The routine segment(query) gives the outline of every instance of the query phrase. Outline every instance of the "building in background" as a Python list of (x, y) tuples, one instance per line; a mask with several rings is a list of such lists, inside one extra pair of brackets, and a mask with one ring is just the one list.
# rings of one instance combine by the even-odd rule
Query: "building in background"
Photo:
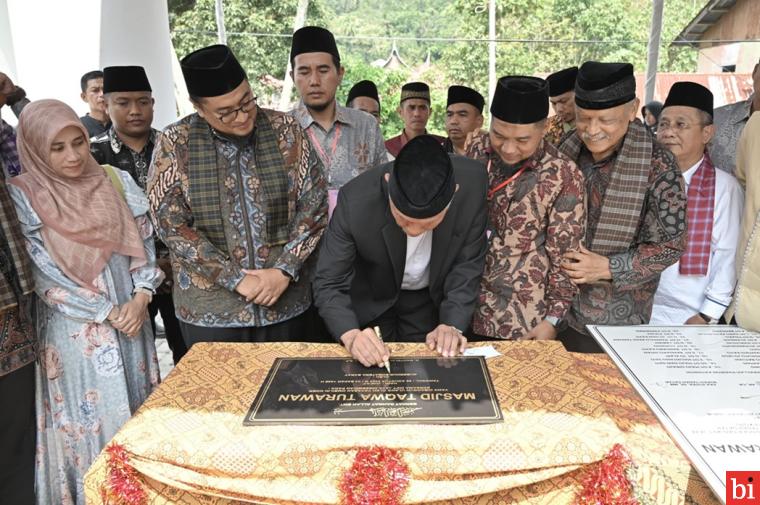
[[(733, 72), (750, 75), (760, 56), (760, 4), (759, 0), (709, 0), (695, 17), (674, 40), (673, 45), (680, 45), (687, 43), (699, 50), (697, 73), (707, 73)], [(718, 104), (716, 95), (716, 108)]]

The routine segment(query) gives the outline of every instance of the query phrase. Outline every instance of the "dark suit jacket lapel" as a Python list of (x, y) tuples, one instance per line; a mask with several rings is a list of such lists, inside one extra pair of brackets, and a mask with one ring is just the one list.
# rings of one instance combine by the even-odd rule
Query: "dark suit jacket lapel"
[(382, 233), (387, 251), (393, 267), (395, 283), (397, 287), (400, 287), (403, 279), (403, 275), (405, 267), (406, 251), (406, 235), (396, 223), (389, 211), (387, 213), (389, 220), (382, 228)]
[(451, 249), (450, 245), (454, 231), (454, 224), (457, 210), (456, 199), (451, 205), (444, 219), (439, 226), (434, 229), (433, 234), (432, 248), (430, 270), (430, 287), (437, 285), (439, 276), (442, 274), (441, 269)]
[(387, 183), (383, 180), (381, 185), (382, 193), (381, 199), (385, 204), (385, 223), (382, 229), (382, 233), (386, 248), (393, 267), (394, 277), (396, 283), (396, 287), (400, 288), (403, 278), (406, 256), (406, 235), (396, 223), (390, 211), (388, 204), (388, 196)]

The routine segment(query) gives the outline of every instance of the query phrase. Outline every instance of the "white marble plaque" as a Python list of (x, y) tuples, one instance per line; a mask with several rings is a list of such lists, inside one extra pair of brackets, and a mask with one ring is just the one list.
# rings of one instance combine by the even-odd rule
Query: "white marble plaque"
[(725, 503), (726, 471), (760, 471), (760, 334), (731, 326), (636, 326), (618, 327), (589, 325), (589, 330), (646, 402), (719, 499)]

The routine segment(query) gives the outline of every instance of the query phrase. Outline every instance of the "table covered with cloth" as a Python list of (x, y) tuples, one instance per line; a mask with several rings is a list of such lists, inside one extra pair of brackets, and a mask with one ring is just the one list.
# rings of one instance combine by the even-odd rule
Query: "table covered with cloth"
[[(583, 355), (568, 353), (559, 342), (499, 342), (492, 344), (502, 355), (486, 360), (504, 416), (504, 423), (481, 425), (440, 425), (394, 424), (363, 426), (243, 426), (243, 420), (276, 357), (347, 357), (347, 351), (340, 345), (197, 343), (102, 452), (85, 477), (87, 504), (132, 503), (227, 505), (242, 503), (283, 504), (329, 504), (352, 503), (342, 485), (362, 448), (388, 448), (401, 458), (406, 480), (399, 503), (504, 504), (571, 504), (583, 496), (615, 448), (622, 448), (628, 461), (625, 471), (629, 492), (639, 504), (719, 504), (715, 497), (634, 390), (606, 355)], [(431, 356), (423, 344), (390, 344), (394, 356)]]

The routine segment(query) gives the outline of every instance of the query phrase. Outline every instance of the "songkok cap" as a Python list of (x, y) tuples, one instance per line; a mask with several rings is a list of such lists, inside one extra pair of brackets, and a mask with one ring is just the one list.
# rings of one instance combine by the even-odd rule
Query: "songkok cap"
[(473, 89), (465, 86), (456, 85), (448, 87), (447, 106), (459, 103), (466, 103), (472, 105), (482, 113), (485, 102), (484, 97), (479, 93)]
[(575, 86), (575, 101), (577, 106), (584, 109), (598, 110), (612, 108), (631, 101), (635, 98), (636, 84), (632, 65), (628, 63), (605, 63), (589, 61), (584, 63), (579, 70)]
[(547, 119), (549, 111), (548, 86), (545, 80), (536, 77), (518, 76), (507, 76), (499, 79), (490, 108), (491, 114), (498, 119), (513, 124), (531, 124)]
[(181, 62), (181, 67), (188, 91), (191, 96), (202, 97), (213, 97), (223, 95), (232, 91), (240, 85), (247, 77), (245, 72), (233, 53), (227, 45), (213, 45), (195, 51), (184, 57)]
[(663, 109), (671, 106), (683, 106), (694, 107), (707, 113), (713, 116), (713, 95), (709, 89), (697, 83), (688, 81), (676, 82), (671, 88), (664, 104)]
[(366, 97), (371, 98), (380, 103), (377, 87), (376, 87), (375, 83), (369, 80), (364, 80), (356, 83), (349, 91), (346, 103), (348, 104), (357, 97)]
[(554, 97), (574, 90), (577, 76), (578, 74), (578, 66), (567, 68), (549, 75), (546, 79), (549, 87), (549, 96)]
[(425, 219), (433, 217), (443, 211), (452, 200), (456, 186), (451, 159), (439, 142), (431, 135), (421, 135), (412, 139), (402, 148), (393, 164), (388, 185), (390, 197), (395, 207), (405, 216), (415, 219)]
[(328, 53), (340, 61), (339, 52), (333, 34), (328, 30), (324, 28), (316, 26), (306, 26), (299, 29), (293, 34), (290, 55), (291, 64), (297, 55), (308, 53), (321, 52)]
[(141, 66), (111, 66), (103, 68), (103, 93), (143, 91), (151, 92), (152, 90), (146, 74), (145, 69)]
[(400, 101), (401, 102), (411, 98), (423, 99), (430, 102), (430, 90), (428, 84), (421, 82), (410, 82), (402, 85)]

